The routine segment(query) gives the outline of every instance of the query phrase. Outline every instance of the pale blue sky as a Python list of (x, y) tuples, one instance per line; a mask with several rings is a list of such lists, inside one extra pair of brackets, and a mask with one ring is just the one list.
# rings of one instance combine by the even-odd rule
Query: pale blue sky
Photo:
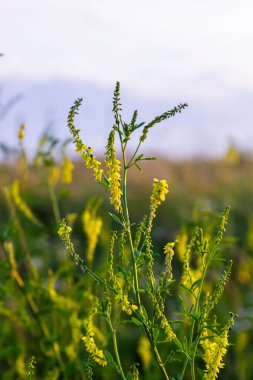
[[(228, 139), (233, 138), (243, 148), (253, 149), (252, 103), (253, 87), (253, 51), (252, 47), (253, 33), (253, 1), (242, 1), (214, 0), (210, 2), (203, 1), (130, 0), (126, 1), (44, 0), (0, 0), (0, 51), (5, 54), (0, 60), (0, 75), (2, 103), (12, 95), (21, 92), (24, 97), (5, 120), (8, 130), (1, 125), (1, 134), (7, 140), (12, 140), (19, 122), (25, 121), (32, 126), (33, 137), (28, 141), (30, 145), (45, 123), (55, 120), (56, 130), (65, 131), (64, 118), (73, 99), (83, 95), (86, 100), (86, 112), (83, 120), (99, 131), (102, 141), (110, 127), (110, 103), (115, 81), (120, 80), (125, 101), (129, 102), (131, 109), (141, 105), (143, 120), (186, 100), (190, 106), (186, 114), (175, 122), (176, 130), (164, 129), (153, 135), (149, 147), (154, 148), (158, 133), (160, 151), (176, 156), (206, 154), (222, 154), (226, 148)], [(96, 105), (98, 98), (102, 113), (97, 116)]]

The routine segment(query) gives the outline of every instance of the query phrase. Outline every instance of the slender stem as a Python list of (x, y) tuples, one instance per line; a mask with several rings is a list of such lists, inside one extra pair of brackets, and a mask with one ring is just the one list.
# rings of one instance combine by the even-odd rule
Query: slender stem
[[(126, 143), (124, 146), (120, 135), (121, 146), (122, 150), (123, 164), (122, 192), (123, 194), (123, 208), (124, 218), (126, 223), (126, 227), (130, 248), (133, 268), (134, 280), (134, 290), (137, 302), (138, 307), (140, 311), (142, 324), (151, 343), (153, 350), (157, 363), (161, 370), (165, 379), (169, 380), (169, 377), (167, 373), (164, 365), (161, 358), (158, 350), (156, 346), (153, 338), (145, 322), (142, 310), (142, 306), (139, 292), (138, 275), (137, 267), (136, 262), (132, 236), (131, 231), (131, 225), (129, 215), (127, 199), (127, 189), (126, 185), (127, 181), (127, 171), (129, 167), (126, 162), (126, 152), (125, 154), (126, 147)], [(138, 149), (137, 149), (135, 153), (136, 154)]]
[(186, 359), (185, 359), (182, 371), (180, 375), (180, 380), (183, 380), (183, 377), (188, 363), (188, 359), (186, 356)]
[(134, 276), (134, 289), (137, 302), (138, 306), (141, 311), (141, 303), (139, 291), (138, 278), (137, 267), (135, 259), (134, 249), (133, 244), (131, 232), (129, 213), (128, 209), (127, 198), (127, 190), (126, 186), (127, 176), (127, 166), (126, 161), (125, 146), (124, 148), (122, 144), (123, 164), (123, 182), (122, 186), (123, 190), (123, 204), (124, 216), (126, 223), (126, 227), (130, 248), (132, 261)]
[(127, 166), (129, 169), (132, 165), (132, 163), (140, 147), (141, 143), (141, 141), (139, 141), (139, 143), (134, 153)]
[(155, 354), (156, 360), (162, 372), (165, 379), (168, 380), (169, 380), (169, 377), (167, 373), (163, 363), (161, 359), (160, 355), (156, 346), (155, 345), (153, 349)]
[(115, 352), (116, 361), (118, 366), (118, 370), (123, 380), (126, 380), (126, 378), (123, 371), (119, 354), (118, 350), (118, 346), (117, 341), (116, 331), (113, 327), (112, 325), (110, 316), (108, 316), (107, 321), (109, 325), (112, 335), (113, 340), (114, 354)]
[(117, 292), (106, 282), (98, 276), (97, 277), (96, 273), (87, 266), (84, 261), (76, 252), (73, 247), (70, 249), (67, 247), (68, 250), (71, 255), (74, 259), (76, 265), (79, 266), (84, 274), (87, 272), (90, 276), (94, 278), (97, 282), (101, 284), (106, 288), (110, 289), (113, 292), (117, 294)]
[[(203, 274), (201, 280), (198, 293), (197, 298), (194, 309), (194, 315), (199, 312), (199, 304), (202, 291), (203, 285), (205, 278), (208, 264), (208, 260), (207, 262), (204, 266)], [(192, 357), (191, 368), (191, 372), (192, 380), (195, 380), (195, 358), (198, 344), (199, 340), (199, 336), (196, 340), (193, 351)], [(195, 324), (195, 320), (193, 320), (192, 323), (190, 336), (190, 340), (189, 344), (191, 345), (193, 340), (194, 330)]]

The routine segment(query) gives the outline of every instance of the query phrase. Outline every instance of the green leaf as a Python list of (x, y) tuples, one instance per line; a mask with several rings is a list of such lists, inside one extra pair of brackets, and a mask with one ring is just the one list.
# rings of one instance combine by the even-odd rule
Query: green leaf
[(160, 328), (155, 328), (154, 331), (153, 336), (154, 334), (154, 341), (157, 342), (160, 334)]
[[(171, 351), (169, 355), (168, 354), (165, 360), (165, 364), (169, 364), (169, 363), (177, 361), (174, 359), (175, 352), (173, 351)], [(172, 377), (171, 379), (173, 379)]]
[(199, 279), (195, 281), (192, 285), (190, 289), (192, 291), (194, 291), (198, 286), (199, 288), (199, 285), (201, 281), (201, 279)]
[(109, 364), (113, 367), (118, 371), (118, 367), (114, 359), (109, 351), (105, 350), (105, 357)]
[(188, 315), (197, 322), (198, 320), (198, 318), (194, 315), (191, 313), (188, 314)]
[(145, 157), (141, 159), (141, 161), (150, 160), (156, 160), (156, 157)]
[(180, 284), (181, 287), (185, 290), (190, 293), (192, 293), (191, 289), (190, 289), (183, 284)]
[(142, 160), (143, 156), (143, 154), (140, 154), (140, 155), (136, 157), (135, 161), (139, 161)]
[(127, 324), (132, 324), (133, 322), (129, 319), (127, 319), (122, 321), (118, 324), (120, 325), (124, 324), (122, 325)]
[(137, 168), (140, 172), (142, 171), (141, 167), (136, 163), (136, 160), (135, 163), (134, 163)]
[(109, 214), (112, 218), (113, 219), (122, 226), (124, 227), (124, 226), (123, 222), (119, 219), (119, 217), (114, 214), (113, 214), (109, 212)]
[(139, 124), (134, 126), (132, 129), (132, 131), (136, 131), (135, 130), (142, 127), (145, 123), (146, 122), (143, 122)]
[(136, 317), (131, 317), (131, 320), (134, 324), (138, 326), (142, 326), (142, 322), (135, 318)]

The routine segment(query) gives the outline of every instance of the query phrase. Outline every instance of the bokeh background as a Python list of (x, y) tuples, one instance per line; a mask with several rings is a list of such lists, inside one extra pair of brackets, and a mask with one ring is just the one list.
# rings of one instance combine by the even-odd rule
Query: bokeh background
[[(61, 156), (60, 143), (52, 143), (55, 138), (63, 142), (70, 137), (66, 124), (68, 111), (76, 98), (83, 97), (84, 102), (77, 119), (84, 142), (95, 148), (97, 156), (102, 157), (108, 134), (113, 124), (112, 99), (115, 82), (120, 80), (123, 115), (127, 122), (136, 108), (139, 112), (139, 121), (146, 121), (180, 103), (186, 102), (190, 105), (184, 112), (158, 126), (150, 132), (144, 152), (160, 158), (154, 162), (144, 163), (142, 173), (132, 172), (129, 185), (130, 209), (134, 221), (138, 221), (147, 210), (153, 177), (167, 178), (170, 190), (168, 200), (159, 212), (154, 235), (157, 250), (184, 231), (189, 231), (196, 225), (210, 225), (226, 205), (231, 205), (231, 214), (224, 251), (224, 258), (234, 260), (232, 279), (224, 295), (224, 302), (216, 313), (225, 321), (230, 310), (239, 315), (230, 336), (232, 344), (221, 379), (253, 380), (253, 303), (252, 299), (253, 249), (253, 159), (252, 97), (253, 93), (253, 52), (251, 48), (253, 33), (253, 5), (251, 1), (240, 2), (224, 0), (208, 2), (183, 0), (179, 2), (157, 0), (121, 1), (66, 1), (0, 0), (0, 145), (1, 151), (0, 186), (8, 186), (14, 179), (25, 180), (17, 161), (20, 154), (17, 133), (21, 124), (26, 123), (24, 146), (31, 163), (37, 153), (38, 141), (43, 133), (51, 136), (45, 150), (53, 148), (55, 163)], [(56, 326), (66, 329), (62, 314), (67, 319), (73, 316), (71, 300), (74, 292), (82, 300), (82, 294), (76, 283), (61, 287), (60, 277), (64, 283), (75, 270), (60, 249), (50, 199), (45, 183), (46, 173), (43, 168), (41, 175), (35, 169), (27, 179), (22, 191), (23, 197), (44, 225), (42, 229), (32, 228), (21, 214), (20, 219), (26, 232), (27, 244), (42, 281), (40, 285), (29, 284), (31, 293), (38, 296), (40, 301), (52, 305), (52, 310), (43, 310), (50, 325), (55, 326), (54, 335), (60, 342), (62, 337)], [(6, 324), (2, 324), (0, 339), (2, 348), (13, 342), (0, 356), (0, 366), (7, 379), (24, 378), (24, 364), (29, 356), (34, 355), (40, 363), (38, 369), (40, 378), (47, 378), (44, 372), (55, 365), (51, 356), (40, 358), (40, 352), (47, 352), (49, 341), (39, 347), (36, 332), (29, 337), (31, 343), (20, 333), (18, 319), (26, 324), (26, 306), (20, 303), (18, 289), (12, 289), (9, 283), (0, 302), (0, 312)], [(93, 194), (104, 199), (99, 210), (105, 221), (104, 230), (97, 247), (98, 263), (107, 243), (106, 234), (110, 228), (108, 195), (95, 186), (69, 143), (66, 150), (75, 163), (74, 180), (71, 185), (56, 184), (61, 217), (71, 212), (81, 213)], [(17, 259), (22, 274), (26, 277), (22, 249), (18, 242), (18, 234), (13, 227), (6, 200), (1, 192), (0, 199), (1, 240), (10, 236), (17, 241)], [(63, 352), (69, 362), (68, 375), (75, 380), (74, 373), (82, 372), (69, 352)], [(74, 233), (79, 248), (86, 245), (80, 218)], [(56, 290), (66, 298), (66, 302), (52, 296), (52, 284), (57, 277)], [(83, 316), (81, 309), (75, 305), (73, 325), (77, 325)], [(134, 335), (126, 354), (138, 361), (138, 355), (134, 351)], [(112, 374), (97, 374), (98, 379), (113, 379)], [(51, 373), (50, 379), (60, 379), (58, 371)], [(154, 380), (148, 371), (142, 378)], [(14, 335), (11, 327), (14, 322), (18, 326)], [(6, 305), (16, 312), (8, 313)], [(2, 266), (2, 276), (7, 276)]]

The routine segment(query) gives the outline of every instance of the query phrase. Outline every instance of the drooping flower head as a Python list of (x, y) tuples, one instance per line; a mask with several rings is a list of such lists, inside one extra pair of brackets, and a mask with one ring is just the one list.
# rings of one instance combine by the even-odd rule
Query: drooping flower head
[(85, 322), (85, 326), (86, 334), (82, 339), (83, 342), (85, 346), (87, 352), (91, 355), (92, 359), (96, 362), (101, 366), (105, 366), (107, 365), (107, 361), (104, 354), (103, 350), (99, 349), (96, 344), (94, 339), (95, 333), (95, 327), (93, 322), (93, 318), (97, 312), (97, 308), (95, 304), (92, 311), (87, 320)]
[(169, 192), (168, 185), (166, 180), (159, 180), (155, 178), (153, 184), (153, 192), (152, 190), (150, 209), (151, 210), (149, 220), (149, 229), (151, 229), (153, 220), (154, 219), (156, 215), (156, 211), (158, 207), (165, 199), (166, 194)]
[(80, 130), (75, 128), (74, 121), (75, 115), (79, 114), (78, 113), (79, 108), (82, 102), (82, 98), (80, 98), (75, 101), (73, 106), (71, 108), (68, 117), (68, 126), (71, 133), (73, 137), (75, 146), (76, 146), (76, 152), (77, 152), (81, 153), (81, 157), (82, 159), (85, 163), (87, 168), (93, 169), (95, 179), (97, 182), (101, 182), (103, 173), (103, 169), (100, 169), (101, 163), (101, 162), (97, 160), (95, 156), (92, 154), (93, 150), (92, 148), (88, 147), (84, 144), (83, 143), (79, 135)]

